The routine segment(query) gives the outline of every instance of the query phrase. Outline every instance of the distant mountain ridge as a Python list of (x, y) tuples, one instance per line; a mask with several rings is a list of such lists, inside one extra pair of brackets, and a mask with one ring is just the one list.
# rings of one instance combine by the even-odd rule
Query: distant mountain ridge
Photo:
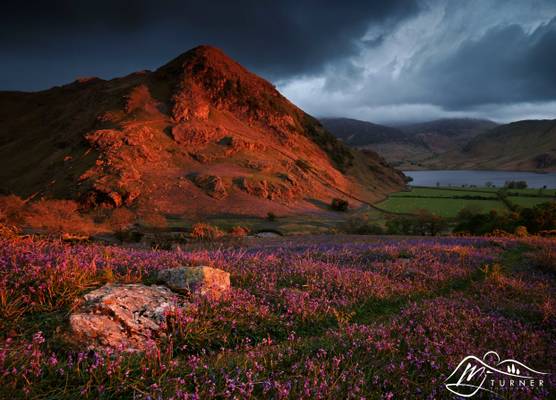
[(399, 168), (411, 169), (420, 168), (422, 164), (434, 159), (441, 154), (460, 149), (472, 138), (498, 125), (490, 120), (471, 119), (467, 118), (457, 119), (442, 119), (419, 123), (402, 125), (397, 127), (391, 127), (358, 120), (341, 118), (322, 118), (323, 125), (330, 131), (347, 144), (360, 148), (371, 149), (377, 152), (393, 165)]
[(320, 120), (324, 127), (345, 143), (354, 146), (364, 146), (378, 143), (401, 142), (414, 142), (414, 136), (396, 128), (364, 121), (346, 118), (321, 118)]
[(498, 124), (490, 120), (469, 118), (445, 118), (424, 122), (400, 125), (398, 128), (404, 132), (414, 134), (420, 134), (426, 132), (433, 132), (440, 135), (452, 137), (465, 135), (468, 136), (475, 136), (479, 133), (496, 127)]
[(359, 148), (372, 149), (385, 158), (389, 163), (398, 168), (410, 170), (419, 169), (486, 169), (548, 171), (556, 170), (556, 120), (528, 120), (499, 125), (492, 121), (466, 118), (456, 119), (443, 119), (404, 125), (393, 128), (363, 121), (339, 119), (342, 123), (332, 123), (330, 118), (325, 119), (329, 130), (343, 140), (347, 137), (353, 140), (345, 142)]
[(481, 135), (475, 137), (466, 144), (461, 152), (447, 153), (439, 160), (453, 167), (464, 168), (471, 166), (476, 168), (487, 169), (491, 168), (511, 170), (556, 170), (556, 119), (552, 120), (528, 120), (518, 121), (496, 127)]

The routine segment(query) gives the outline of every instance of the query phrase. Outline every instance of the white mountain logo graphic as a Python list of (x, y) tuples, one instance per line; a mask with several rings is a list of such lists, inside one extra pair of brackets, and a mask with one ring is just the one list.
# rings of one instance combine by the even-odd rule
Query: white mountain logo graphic
[[(537, 371), (514, 359), (506, 359), (501, 361), (500, 355), (493, 351), (485, 353), (482, 360), (475, 356), (467, 356), (461, 361), (449, 377), (445, 380), (445, 385), (448, 390), (454, 394), (466, 398), (471, 398), (480, 391), (484, 391), (492, 393), (496, 395), (498, 390), (510, 390), (516, 388), (535, 388), (544, 386), (546, 373)], [(495, 359), (489, 364), (488, 359)]]

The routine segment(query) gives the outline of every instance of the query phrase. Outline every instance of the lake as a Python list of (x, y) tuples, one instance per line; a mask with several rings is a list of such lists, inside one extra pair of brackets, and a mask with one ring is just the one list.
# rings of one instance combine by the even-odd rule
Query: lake
[(403, 171), (405, 175), (414, 179), (409, 185), (416, 186), (452, 186), (472, 185), (484, 187), (488, 181), (498, 187), (503, 187), (506, 181), (526, 181), (529, 188), (541, 188), (545, 186), (548, 188), (556, 188), (556, 173), (539, 173), (515, 171), (489, 171), (467, 170), (427, 170), (423, 171)]

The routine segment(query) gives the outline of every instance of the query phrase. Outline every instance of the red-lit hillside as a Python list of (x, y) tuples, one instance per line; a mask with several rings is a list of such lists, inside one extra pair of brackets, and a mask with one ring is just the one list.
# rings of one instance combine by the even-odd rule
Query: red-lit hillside
[(179, 215), (212, 215), (222, 213), (263, 215), (270, 211), (286, 213), (310, 210), (334, 197), (344, 197), (357, 204), (356, 199), (372, 202), (403, 185), (403, 176), (374, 153), (363, 154), (349, 149), (335, 139), (315, 120), (284, 98), (270, 83), (251, 73), (215, 48), (203, 46), (191, 50), (153, 72), (140, 72), (108, 81), (95, 78), (81, 79), (71, 84), (36, 93), (0, 92), (0, 186), (3, 191), (26, 196), (78, 199), (87, 208), (102, 204), (152, 210)]

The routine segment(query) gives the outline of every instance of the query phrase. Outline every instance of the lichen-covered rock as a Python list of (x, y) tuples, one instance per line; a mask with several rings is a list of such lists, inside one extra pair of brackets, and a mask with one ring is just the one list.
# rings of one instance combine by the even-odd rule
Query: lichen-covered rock
[(176, 306), (176, 295), (167, 288), (162, 286), (147, 286), (140, 284), (130, 284), (118, 285), (108, 284), (85, 295), (83, 303), (79, 309), (70, 316), (70, 325), (73, 335), (72, 339), (85, 344), (92, 348), (115, 348), (127, 351), (141, 351), (145, 349), (149, 341), (162, 334), (161, 326), (165, 319), (165, 314)]
[(170, 288), (178, 292), (199, 294), (215, 298), (219, 298), (225, 293), (230, 290), (230, 274), (222, 270), (205, 266), (198, 266), (194, 267), (182, 267), (160, 270), (157, 278)]

